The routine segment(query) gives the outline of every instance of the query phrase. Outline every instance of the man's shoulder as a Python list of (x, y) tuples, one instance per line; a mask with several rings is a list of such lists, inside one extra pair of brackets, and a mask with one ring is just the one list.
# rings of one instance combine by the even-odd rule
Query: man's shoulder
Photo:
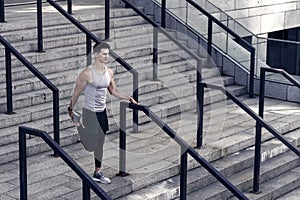
[(82, 78), (86, 78), (90, 76), (92, 72), (91, 71), (89, 67), (84, 68), (81, 72), (80, 75)]
[(110, 68), (107, 67), (108, 72), (112, 75), (114, 74), (114, 71)]

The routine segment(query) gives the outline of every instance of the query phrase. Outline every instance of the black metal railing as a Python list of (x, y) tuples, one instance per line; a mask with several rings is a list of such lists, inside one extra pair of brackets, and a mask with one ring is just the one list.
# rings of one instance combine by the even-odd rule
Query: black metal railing
[[(199, 110), (198, 115), (197, 144), (196, 144), (199, 149), (202, 145), (202, 139), (203, 131), (202, 133), (203, 127), (203, 121), (202, 117), (203, 109), (202, 111), (203, 105), (204, 103), (202, 98), (204, 91), (200, 89), (198, 82), (199, 83), (201, 83), (202, 79), (202, 62), (203, 58), (200, 57), (184, 45), (169, 33), (163, 28), (151, 19), (131, 3), (130, 2), (126, 0), (122, 0), (122, 2), (124, 2), (126, 7), (130, 8), (133, 10), (154, 27), (153, 36), (153, 80), (157, 80), (158, 76), (158, 34), (159, 32), (163, 34), (178, 46), (190, 56), (197, 61), (197, 95), (197, 101)], [(105, 19), (108, 20), (110, 19)]]
[[(43, 26), (42, 21), (43, 23), (42, 16), (42, 4), (45, 3), (43, 0), (36, 0), (36, 3), (34, 1), (30, 2), (21, 3), (9, 4), (9, 6), (13, 6), (18, 5), (16, 6), (27, 5), (36, 4), (37, 9), (37, 41), (38, 39), (37, 50), (39, 52), (43, 52), (43, 33), (42, 28)], [(0, 0), (0, 22), (5, 22), (5, 7), (4, 0)], [(72, 0), (56, 0), (55, 2), (67, 1), (68, 11), (68, 13), (72, 14)]]
[(295, 147), (286, 139), (275, 129), (267, 122), (260, 116), (255, 113), (251, 108), (237, 98), (235, 95), (228, 91), (224, 88), (220, 86), (209, 84), (202, 83), (202, 87), (205, 87), (214, 89), (222, 91), (226, 96), (230, 99), (243, 110), (251, 117), (256, 121), (257, 125), (256, 124), (255, 155), (254, 173), (253, 186), (253, 192), (257, 193), (259, 190), (259, 178), (261, 151), (261, 131), (259, 131), (258, 127), (262, 128), (263, 127), (267, 130), (275, 137), (300, 157), (300, 151)]
[[(213, 23), (217, 24), (217, 25), (235, 38), (235, 41), (241, 46), (250, 52), (250, 68), (249, 93), (249, 97), (253, 98), (254, 96), (254, 90), (255, 60), (255, 48), (246, 41), (236, 33), (225, 25), (215, 17), (208, 12), (197, 3), (195, 1), (191, 0), (186, 0), (186, 2), (193, 6), (195, 8), (203, 14), (208, 18), (208, 25), (207, 46), (207, 51), (209, 55), (212, 55), (212, 45)], [(167, 13), (166, 4), (166, 0), (162, 0), (161, 3), (161, 21), (162, 27), (165, 27), (166, 21), (166, 11)], [(189, 30), (193, 32), (195, 31), (193, 30)]]
[(4, 0), (0, 0), (0, 22), (5, 22), (5, 13)]
[(191, 156), (200, 164), (231, 192), (238, 198), (241, 200), (249, 199), (231, 183), (221, 174), (207, 161), (202, 157), (187, 143), (179, 136), (162, 120), (153, 112), (147, 106), (134, 104), (125, 102), (120, 102), (120, 127), (119, 132), (120, 136), (119, 159), (119, 174), (117, 175), (123, 176), (127, 176), (126, 169), (126, 108), (134, 109), (135, 110), (139, 110), (143, 112), (165, 132), (171, 138), (178, 144), (181, 146), (181, 158), (180, 181), (180, 199), (185, 200), (187, 193), (187, 158), (188, 154)]
[[(264, 106), (265, 92), (266, 72), (278, 73), (282, 75), (286, 78), (297, 87), (300, 89), (300, 83), (293, 77), (285, 71), (281, 69), (271, 68), (261, 68), (260, 75), (260, 89), (259, 95), (260, 93), (259, 100), (259, 115), (262, 119), (264, 116)], [(261, 153), (260, 155), (261, 149), (261, 140), (262, 124), (258, 122), (256, 124), (256, 128), (255, 157), (254, 180), (253, 185), (253, 191), (255, 192), (259, 192), (259, 181), (260, 165), (259, 165), (261, 158)], [(300, 156), (300, 154), (299, 150), (288, 142), (284, 140), (280, 139), (285, 145), (299, 156)]]
[[(60, 6), (52, 0), (48, 0), (46, 1), (56, 9), (65, 17), (79, 29), (86, 35), (86, 45), (87, 65), (91, 64), (91, 40), (92, 40), (97, 43), (100, 43), (101, 41), (99, 38), (86, 28), (78, 21), (72, 16), (68, 13)], [(138, 101), (138, 72), (133, 68), (119, 56), (112, 50), (110, 50), (110, 55), (120, 64), (128, 71), (133, 75), (133, 98)], [(138, 132), (138, 112), (134, 110), (133, 115), (133, 132)]]
[(20, 199), (24, 200), (28, 200), (27, 183), (27, 169), (26, 146), (26, 134), (31, 135), (42, 138), (57, 154), (77, 175), (81, 178), (83, 187), (82, 188), (82, 199), (86, 200), (90, 200), (90, 189), (92, 189), (101, 199), (106, 200), (112, 200), (105, 191), (99, 187), (99, 185), (94, 181), (91, 178), (68, 154), (59, 146), (59, 144), (54, 141), (46, 132), (39, 130), (27, 127), (21, 126), (19, 129), (19, 161), (20, 183)]
[(12, 114), (14, 113), (13, 108), (13, 104), (12, 83), (11, 60), (11, 54), (12, 54), (29, 70), (41, 81), (52, 91), (53, 95), (53, 125), (54, 139), (59, 145), (59, 138), (60, 140), (59, 131), (59, 89), (52, 83), (41, 73), (24, 57), (7, 41), (1, 36), (0, 37), (0, 43), (5, 47), (5, 51), (6, 73), (6, 82), (7, 104), (7, 114)]

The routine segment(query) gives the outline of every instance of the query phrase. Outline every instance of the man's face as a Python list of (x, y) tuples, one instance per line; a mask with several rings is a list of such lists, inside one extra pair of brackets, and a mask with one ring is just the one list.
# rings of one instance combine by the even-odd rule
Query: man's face
[(107, 48), (103, 49), (101, 49), (101, 50), (98, 54), (96, 51), (95, 55), (97, 60), (102, 63), (107, 63), (109, 59), (109, 49)]

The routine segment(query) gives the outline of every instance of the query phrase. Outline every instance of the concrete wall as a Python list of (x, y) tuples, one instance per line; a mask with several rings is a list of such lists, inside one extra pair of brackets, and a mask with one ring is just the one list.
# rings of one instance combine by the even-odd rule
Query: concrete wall
[[(225, 0), (193, 0), (203, 7), (209, 12), (214, 14), (218, 18), (221, 20), (225, 17), (218, 12), (217, 7), (224, 11), (230, 16), (235, 19), (253, 33), (259, 35), (263, 35), (267, 33), (284, 29), (292, 28), (300, 26), (300, 0)], [(199, 15), (199, 12), (194, 12), (190, 5), (187, 10), (187, 3), (183, 0), (167, 0), (167, 8), (170, 10), (184, 21), (188, 20), (192, 23), (199, 24), (197, 17), (193, 17), (193, 15)], [(129, 0), (137, 4), (143, 4), (149, 0)], [(111, 0), (113, 6), (122, 5), (119, 0)], [(157, 2), (161, 3), (161, 0), (156, 0)], [(195, 19), (195, 22), (192, 20)], [(215, 5), (218, 7), (213, 6)]]
[(229, 0), (225, 1), (221, 0), (209, 0), (212, 4), (216, 5), (223, 10), (232, 17), (236, 19), (243, 25), (251, 31), (256, 34), (263, 34), (274, 31), (296, 27), (300, 26), (300, 0)]

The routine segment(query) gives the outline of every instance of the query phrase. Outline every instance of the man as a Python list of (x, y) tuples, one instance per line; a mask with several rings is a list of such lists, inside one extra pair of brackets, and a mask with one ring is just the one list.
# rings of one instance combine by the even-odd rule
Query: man
[(82, 142), (85, 148), (90, 151), (94, 151), (95, 163), (95, 170), (93, 176), (93, 180), (106, 184), (111, 183), (110, 179), (104, 176), (101, 171), (103, 152), (103, 147), (106, 133), (108, 130), (108, 123), (106, 111), (106, 100), (107, 90), (114, 96), (118, 98), (128, 100), (132, 103), (137, 104), (137, 102), (131, 97), (119, 91), (116, 87), (113, 70), (109, 69), (106, 65), (109, 59), (109, 55), (110, 45), (102, 41), (100, 44), (95, 44), (93, 48), (95, 59), (94, 63), (83, 70), (77, 77), (74, 90), (70, 104), (68, 108), (69, 116), (75, 121), (76, 114), (73, 110), (79, 96), (83, 91), (85, 98), (82, 113), (82, 126), (81, 123), (76, 125)]

